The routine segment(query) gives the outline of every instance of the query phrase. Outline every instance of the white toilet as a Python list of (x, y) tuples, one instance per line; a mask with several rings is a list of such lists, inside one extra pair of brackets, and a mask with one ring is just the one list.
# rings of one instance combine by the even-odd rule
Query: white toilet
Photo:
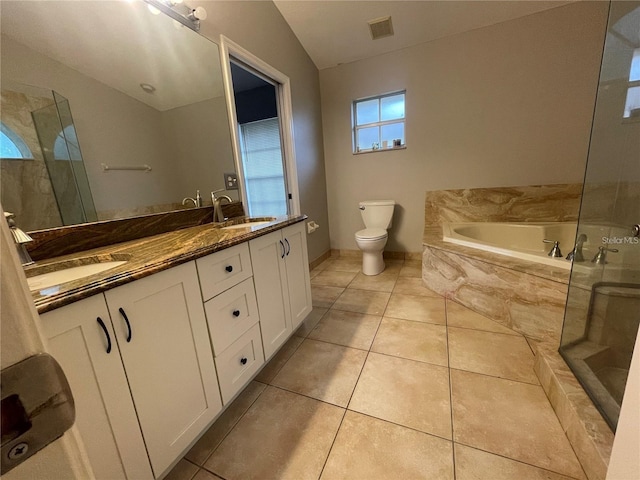
[(358, 246), (363, 252), (363, 263), (362, 270), (365, 275), (377, 275), (386, 269), (383, 258), (383, 252), (388, 236), (387, 230), (391, 225), (395, 202), (392, 200), (377, 200), (375, 201), (364, 201), (359, 203), (362, 217), (366, 228), (356, 232), (355, 239)]

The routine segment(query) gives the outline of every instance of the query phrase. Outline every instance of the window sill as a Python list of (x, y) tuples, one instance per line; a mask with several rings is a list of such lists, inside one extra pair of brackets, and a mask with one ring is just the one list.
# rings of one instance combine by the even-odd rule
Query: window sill
[(386, 149), (382, 148), (373, 150), (364, 150), (356, 152), (352, 152), (353, 155), (358, 155), (374, 153), (385, 152), (393, 151), (398, 150), (403, 150), (407, 148), (406, 145), (401, 145), (403, 146), (386, 148)]

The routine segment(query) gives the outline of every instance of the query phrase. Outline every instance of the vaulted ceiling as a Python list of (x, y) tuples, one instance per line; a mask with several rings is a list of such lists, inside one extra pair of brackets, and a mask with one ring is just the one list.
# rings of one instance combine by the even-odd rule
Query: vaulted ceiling
[[(433, 40), (510, 20), (567, 4), (572, 1), (519, 0), (497, 1), (485, 1), (481, 0), (461, 1), (452, 0), (444, 1), (418, 0), (379, 1), (361, 0), (338, 1), (316, 0), (274, 0), (275, 4), (317, 67), (323, 69), (386, 53)], [(367, 21), (391, 15), (395, 35), (372, 41)]]

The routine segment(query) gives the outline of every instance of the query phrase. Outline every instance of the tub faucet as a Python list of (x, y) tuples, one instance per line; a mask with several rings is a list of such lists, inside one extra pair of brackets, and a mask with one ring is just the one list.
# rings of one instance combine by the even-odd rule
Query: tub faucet
[(576, 240), (576, 244), (573, 250), (567, 255), (566, 260), (577, 262), (584, 262), (584, 257), (582, 252), (583, 244), (587, 240), (587, 236), (584, 234), (580, 234)]
[(591, 262), (599, 265), (603, 265), (607, 263), (606, 258), (607, 252), (617, 253), (619, 251), (616, 249), (610, 249), (603, 246), (600, 246), (597, 253), (591, 261)]
[(213, 222), (224, 222), (226, 219), (222, 211), (221, 204), (221, 200), (227, 200), (228, 203), (232, 203), (233, 201), (229, 196), (225, 195), (220, 195), (216, 197), (216, 193), (222, 192), (226, 190), (224, 189), (220, 189), (211, 192), (211, 196), (213, 204), (214, 209), (214, 213)]
[(16, 217), (13, 213), (3, 212), (7, 221), (13, 238), (16, 245), (19, 257), (22, 264), (24, 266), (30, 265), (34, 263), (27, 250), (25, 245), (33, 240), (30, 236), (20, 229), (16, 224), (14, 219)]
[(553, 257), (563, 257), (562, 253), (561, 253), (559, 245), (559, 241), (554, 240), (550, 240), (544, 239), (543, 242), (546, 243), (552, 243), (554, 244), (551, 250), (549, 251), (548, 256)]

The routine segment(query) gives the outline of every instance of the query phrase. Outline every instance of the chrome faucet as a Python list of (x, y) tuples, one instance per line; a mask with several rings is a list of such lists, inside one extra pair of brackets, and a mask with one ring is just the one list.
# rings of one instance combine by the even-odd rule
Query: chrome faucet
[(573, 250), (567, 255), (566, 260), (577, 262), (584, 262), (584, 257), (582, 251), (583, 245), (586, 240), (587, 242), (587, 236), (584, 234), (580, 234), (576, 240), (576, 244)]
[(559, 241), (554, 240), (550, 240), (544, 239), (543, 242), (546, 243), (552, 243), (554, 244), (551, 250), (549, 251), (548, 256), (553, 257), (561, 257), (563, 256), (560, 250), (559, 243)]
[(182, 202), (182, 205), (186, 205), (189, 201), (193, 203), (194, 207), (202, 207), (202, 199), (200, 195), (200, 191), (198, 189), (195, 198), (189, 197), (184, 198)]
[(30, 265), (34, 263), (27, 250), (25, 245), (33, 240), (32, 238), (18, 227), (15, 222), (15, 216), (13, 213), (3, 212), (7, 221), (13, 238), (16, 245), (19, 257), (22, 264), (24, 266)]
[(223, 189), (216, 190), (211, 192), (211, 196), (214, 209), (214, 213), (213, 222), (224, 222), (226, 219), (222, 211), (221, 205), (221, 201), (226, 199), (228, 203), (232, 203), (233, 201), (229, 196), (225, 195), (220, 195), (216, 197), (216, 193), (220, 192), (225, 191), (224, 187)]
[(619, 251), (616, 249), (610, 249), (603, 246), (600, 246), (598, 251), (594, 257), (591, 261), (591, 262), (599, 265), (603, 265), (607, 263), (606, 258), (607, 252), (617, 253)]

